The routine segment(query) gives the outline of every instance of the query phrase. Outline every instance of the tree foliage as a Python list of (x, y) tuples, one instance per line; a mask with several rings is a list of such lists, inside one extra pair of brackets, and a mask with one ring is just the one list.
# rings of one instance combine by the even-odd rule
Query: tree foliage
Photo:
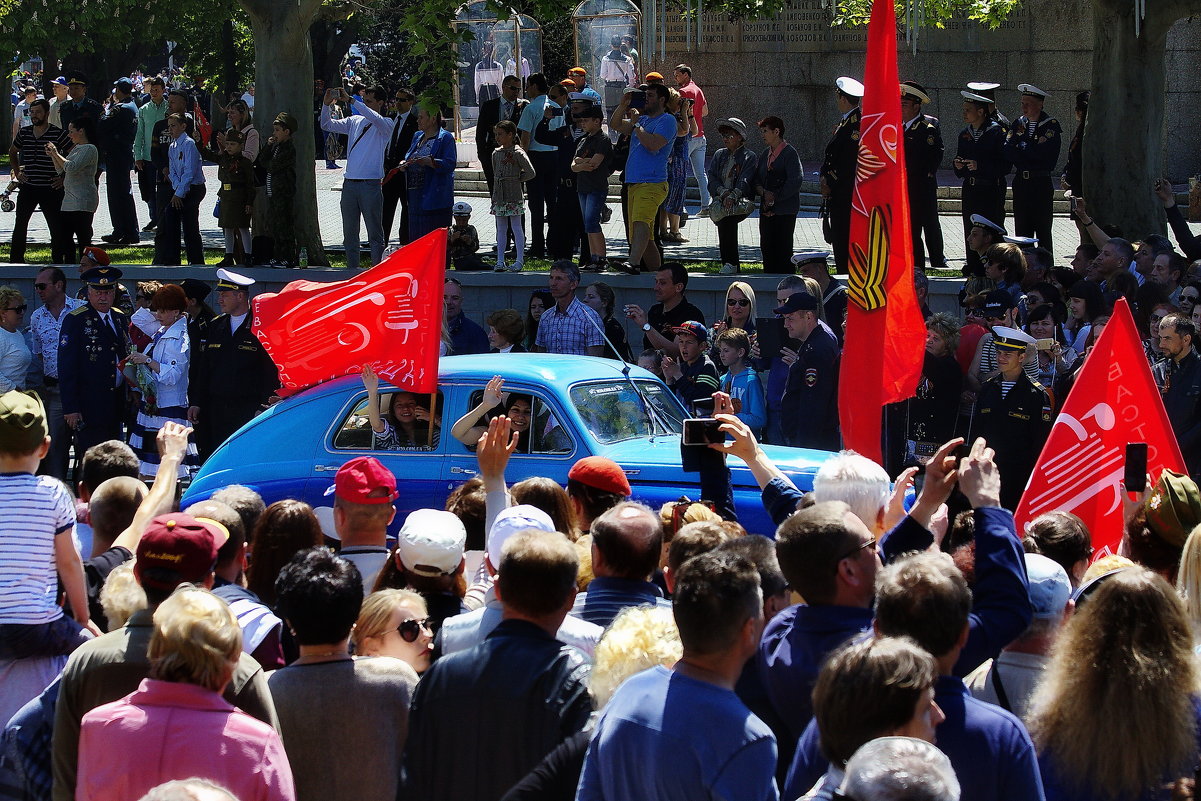
[[(1022, 0), (903, 0), (896, 3), (898, 20), (917, 19), (929, 27), (942, 28), (951, 17), (968, 19), (994, 29), (1021, 5)], [(868, 0), (837, 0), (833, 22), (834, 25), (866, 25), (870, 17), (872, 2)], [(777, 3), (782, 7), (787, 0), (764, 0)]]

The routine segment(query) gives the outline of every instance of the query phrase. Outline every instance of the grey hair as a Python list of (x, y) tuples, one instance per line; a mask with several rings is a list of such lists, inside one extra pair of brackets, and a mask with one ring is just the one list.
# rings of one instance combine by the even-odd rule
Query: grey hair
[(194, 777), (189, 779), (168, 781), (153, 788), (138, 800), (140, 801), (237, 801), (236, 797), (223, 787), (203, 778)]
[(859, 801), (959, 801), (961, 789), (953, 768), (947, 756), (932, 744), (916, 738), (891, 736), (874, 739), (861, 746), (847, 763), (845, 777), (840, 788), (845, 797)]
[(825, 462), (818, 471), (813, 481), (813, 494), (815, 502), (838, 501), (845, 502), (856, 516), (872, 531), (878, 534), (879, 516), (887, 503), (891, 489), (889, 476), (882, 467), (871, 460), (852, 451), (843, 451)]

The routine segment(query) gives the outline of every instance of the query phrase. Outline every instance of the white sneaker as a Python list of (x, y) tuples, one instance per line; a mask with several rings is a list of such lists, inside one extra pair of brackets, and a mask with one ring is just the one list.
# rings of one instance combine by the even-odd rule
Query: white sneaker
[(719, 273), (721, 275), (732, 275), (739, 274), (740, 268), (734, 265), (726, 263), (720, 268)]
[(521, 272), (523, 269), (523, 264), (521, 261), (517, 261), (508, 267), (508, 271), (513, 272)]

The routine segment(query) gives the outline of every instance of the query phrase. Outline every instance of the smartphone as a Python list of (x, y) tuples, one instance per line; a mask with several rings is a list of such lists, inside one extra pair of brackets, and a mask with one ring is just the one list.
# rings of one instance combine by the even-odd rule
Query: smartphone
[(1070, 210), (1074, 213), (1077, 209), (1077, 198), (1073, 195), (1069, 195), (1068, 199), (1069, 199)]
[(1036, 339), (1036, 349), (1040, 351), (1048, 351), (1052, 350), (1055, 343), (1053, 338)]
[(551, 107), (550, 112), (552, 117), (556, 117), (563, 116), (563, 108), (555, 108)]
[(711, 418), (690, 418), (683, 421), (682, 445), (705, 446), (709, 444), (719, 444), (725, 442), (725, 434), (720, 430), (721, 422)]
[(1146, 485), (1148, 446), (1145, 442), (1127, 444), (1125, 455), (1124, 484), (1127, 491), (1138, 493), (1145, 491)]

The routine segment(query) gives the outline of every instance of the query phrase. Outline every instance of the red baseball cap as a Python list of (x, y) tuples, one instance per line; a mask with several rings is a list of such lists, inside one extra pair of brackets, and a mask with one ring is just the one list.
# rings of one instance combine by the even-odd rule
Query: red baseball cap
[[(203, 582), (214, 569), (219, 548), (229, 539), (229, 531), (218, 522), (207, 518), (197, 518), (181, 513), (170, 513), (157, 516), (151, 520), (137, 546), (135, 574), (142, 585), (169, 591), (184, 582), (195, 583)], [(157, 567), (165, 572), (146, 577), (145, 570)]]
[[(398, 498), (396, 477), (374, 457), (357, 457), (344, 464), (337, 472), (333, 489), (335, 496), (349, 502), (361, 504), (377, 504), (390, 503)], [(384, 495), (371, 495), (381, 487), (387, 491)]]
[(601, 456), (588, 456), (577, 461), (569, 471), (568, 478), (599, 490), (625, 496), (631, 496), (631, 487), (623, 470), (614, 460)]

